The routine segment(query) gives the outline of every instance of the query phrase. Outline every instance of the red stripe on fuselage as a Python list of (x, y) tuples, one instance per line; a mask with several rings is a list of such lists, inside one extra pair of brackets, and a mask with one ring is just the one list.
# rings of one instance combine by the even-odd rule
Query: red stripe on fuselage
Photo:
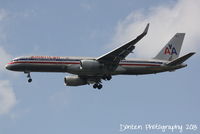
[[(37, 64), (81, 64), (78, 62), (40, 62), (36, 61), (38, 62), (26, 61), (17, 61), (8, 63), (9, 64), (26, 63)], [(118, 65), (123, 66), (159, 66), (161, 65), (155, 64), (124, 64), (122, 63)]]
[(12, 62), (7, 64), (14, 64), (21, 63), (25, 63), (38, 64), (79, 64), (81, 63), (71, 62), (33, 62), (25, 61), (27, 62), (23, 61), (25, 62), (20, 61), (18, 62)]

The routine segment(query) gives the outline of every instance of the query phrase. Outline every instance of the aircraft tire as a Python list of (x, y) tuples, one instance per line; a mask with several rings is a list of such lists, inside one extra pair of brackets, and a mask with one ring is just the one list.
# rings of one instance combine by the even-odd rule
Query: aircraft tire
[(107, 80), (111, 80), (112, 78), (112, 76), (110, 75), (106, 77)]
[(32, 79), (28, 79), (28, 82), (31, 83), (32, 81)]
[(95, 89), (99, 86), (96, 84), (94, 84), (93, 87)]
[(97, 88), (100, 90), (103, 86), (100, 84), (99, 84)]

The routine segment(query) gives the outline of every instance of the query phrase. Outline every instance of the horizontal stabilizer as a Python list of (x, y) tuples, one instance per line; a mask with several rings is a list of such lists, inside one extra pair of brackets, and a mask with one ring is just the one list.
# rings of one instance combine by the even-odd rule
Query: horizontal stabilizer
[(191, 52), (191, 53), (185, 55), (172, 61), (167, 64), (167, 65), (172, 66), (182, 64), (184, 62), (193, 55), (195, 54), (195, 52)]

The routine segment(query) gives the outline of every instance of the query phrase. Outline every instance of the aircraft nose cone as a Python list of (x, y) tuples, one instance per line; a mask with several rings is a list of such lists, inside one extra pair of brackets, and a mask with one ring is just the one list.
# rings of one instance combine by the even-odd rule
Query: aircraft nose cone
[(10, 64), (6, 64), (5, 67), (7, 70), (11, 70)]

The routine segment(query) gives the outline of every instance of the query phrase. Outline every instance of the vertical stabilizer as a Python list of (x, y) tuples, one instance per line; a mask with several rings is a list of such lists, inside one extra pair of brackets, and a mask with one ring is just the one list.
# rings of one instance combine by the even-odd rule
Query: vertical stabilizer
[(163, 60), (170, 61), (175, 59), (179, 57), (180, 52), (182, 45), (184, 39), (185, 33), (176, 33), (174, 36), (165, 46), (156, 56), (155, 58), (154, 56), (154, 59)]

